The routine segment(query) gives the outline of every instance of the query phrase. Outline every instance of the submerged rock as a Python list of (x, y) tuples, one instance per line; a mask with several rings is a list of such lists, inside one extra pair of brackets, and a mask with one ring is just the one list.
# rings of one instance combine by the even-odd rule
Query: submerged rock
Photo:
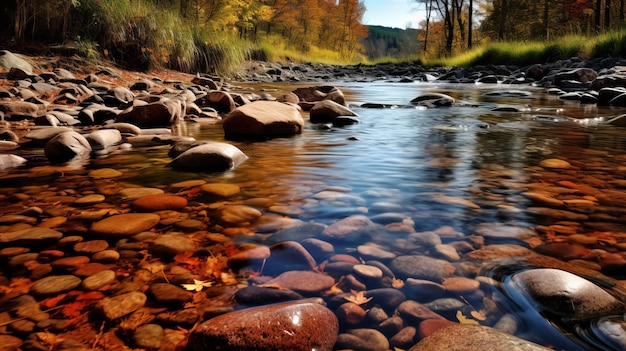
[(455, 324), (444, 328), (423, 339), (417, 344), (409, 349), (409, 351), (444, 351), (455, 350), (472, 351), (495, 350), (520, 351), (546, 351), (551, 349), (542, 346), (499, 331), (491, 328), (477, 325)]
[(190, 336), (186, 351), (220, 350), (259, 351), (309, 351), (313, 350), (324, 351), (332, 350), (337, 338), (338, 326), (338, 321), (334, 313), (322, 305), (306, 302), (286, 302), (277, 304), (249, 308), (225, 314), (211, 319), (201, 324)]
[(51, 162), (58, 163), (66, 162), (72, 159), (89, 156), (92, 150), (92, 148), (88, 140), (83, 136), (77, 132), (69, 131), (57, 135), (45, 144), (44, 151), (46, 156)]
[(192, 147), (176, 157), (170, 164), (173, 168), (194, 171), (211, 171), (215, 172), (228, 170), (236, 167), (249, 158), (241, 150), (234, 146), (229, 144), (216, 142), (208, 142), (198, 146)]

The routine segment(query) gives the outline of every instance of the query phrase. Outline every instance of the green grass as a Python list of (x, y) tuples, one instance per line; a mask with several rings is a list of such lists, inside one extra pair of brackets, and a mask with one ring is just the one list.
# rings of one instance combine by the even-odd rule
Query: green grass
[(263, 38), (257, 46), (258, 50), (262, 52), (262, 56), (266, 61), (275, 62), (300, 62), (328, 64), (354, 64), (362, 62), (364, 58), (360, 55), (356, 55), (352, 58), (345, 58), (339, 53), (331, 50), (323, 49), (310, 44), (308, 52), (302, 52), (294, 48), (289, 47), (284, 40), (275, 36)]

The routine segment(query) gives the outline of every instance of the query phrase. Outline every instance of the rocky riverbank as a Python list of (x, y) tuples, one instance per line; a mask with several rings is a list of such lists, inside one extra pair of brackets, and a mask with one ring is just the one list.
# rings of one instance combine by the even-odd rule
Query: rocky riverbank
[[(171, 146), (170, 157), (162, 165), (192, 171), (230, 170), (246, 161), (247, 156), (230, 144), (192, 140), (175, 130), (186, 123), (222, 124), (225, 135), (255, 140), (302, 133), (306, 122), (322, 126), (358, 123), (358, 116), (348, 109), (342, 92), (333, 86), (316, 84), (277, 96), (253, 92), (234, 93), (236, 84), (217, 77), (154, 72), (153, 76), (124, 72), (113, 67), (78, 67), (75, 61), (40, 60), (37, 67), (17, 57), (8, 65), (9, 52), (1, 53), (4, 67), (0, 106), (3, 118), (0, 200), (0, 344), (3, 350), (312, 350), (414, 350), (485, 349), (550, 350), (549, 344), (540, 345), (523, 340), (524, 325), (538, 320), (523, 320), (498, 304), (504, 291), (515, 293), (522, 310), (545, 312), (549, 323), (565, 329), (603, 317), (598, 323), (604, 346), (618, 350), (626, 346), (626, 322), (623, 318), (626, 286), (620, 274), (626, 266), (626, 237), (622, 231), (626, 193), (623, 181), (580, 176), (581, 165), (551, 158), (534, 167), (522, 196), (534, 202), (536, 214), (557, 219), (555, 225), (524, 229), (495, 224), (483, 224), (473, 233), (462, 233), (447, 225), (422, 232), (390, 202), (371, 203), (372, 216), (351, 213), (329, 225), (289, 217), (323, 201), (361, 208), (366, 202), (343, 189), (312, 182), (299, 185), (303, 206), (255, 195), (260, 183), (211, 183), (201, 178), (149, 187), (128, 180), (143, 170), (126, 151), (149, 146)], [(253, 64), (234, 78), (243, 81), (265, 82), (288, 81), (444, 81), (454, 83), (485, 83), (538, 84), (567, 99), (577, 96), (580, 102), (623, 106), (626, 83), (619, 59), (591, 62), (573, 59), (565, 62), (520, 68), (427, 69), (409, 66), (345, 66)], [(498, 202), (514, 175), (506, 170), (493, 169), (494, 188), (480, 194), (488, 205)], [(454, 108), (455, 100), (443, 94), (430, 94), (406, 103), (421, 108)], [(609, 225), (589, 235), (580, 234), (576, 221), (586, 216)], [(474, 210), (485, 205), (440, 194), (437, 201)], [(485, 244), (486, 239), (516, 238), (520, 245)], [(510, 267), (510, 280), (501, 279), (492, 267)], [(28, 184), (29, 175), (50, 178), (50, 184)]]

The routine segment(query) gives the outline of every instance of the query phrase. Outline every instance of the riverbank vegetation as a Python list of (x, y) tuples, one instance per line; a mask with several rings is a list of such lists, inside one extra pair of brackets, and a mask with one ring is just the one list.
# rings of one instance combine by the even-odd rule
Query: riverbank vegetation
[(91, 59), (104, 58), (133, 69), (146, 70), (152, 67), (166, 67), (188, 72), (230, 72), (247, 60), (287, 61), (343, 64), (358, 63), (391, 63), (408, 62), (428, 65), (463, 66), (482, 64), (514, 64), (523, 65), (548, 62), (578, 56), (586, 58), (620, 56), (626, 51), (625, 0), (518, 0), (413, 0), (424, 19), (417, 28), (402, 29), (362, 25), (365, 4), (358, 0), (14, 0), (1, 3), (0, 8), (8, 20), (0, 23), (0, 46), (8, 48), (38, 44), (47, 51), (52, 43), (52, 53), (76, 53)]

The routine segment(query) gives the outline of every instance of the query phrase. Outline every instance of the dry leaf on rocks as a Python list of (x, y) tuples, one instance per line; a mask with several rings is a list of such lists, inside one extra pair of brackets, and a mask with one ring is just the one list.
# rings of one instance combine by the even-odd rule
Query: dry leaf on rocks
[(212, 283), (207, 281), (203, 281), (194, 279), (194, 283), (192, 284), (182, 284), (182, 287), (190, 291), (194, 291), (198, 292), (203, 290), (205, 287), (209, 287), (212, 286)]
[(351, 290), (351, 295), (344, 297), (345, 300), (352, 302), (358, 305), (361, 305), (366, 303), (373, 299), (371, 298), (373, 297), (366, 298), (365, 296), (365, 292), (363, 291), (359, 291)]
[(468, 318), (464, 315), (463, 314), (461, 310), (457, 311), (456, 316), (457, 320), (462, 324), (479, 325), (478, 321), (474, 320), (475, 319)]
[(470, 312), (471, 316), (480, 321), (485, 321), (487, 318), (485, 313), (486, 312), (482, 310), (478, 311), (474, 310)]

